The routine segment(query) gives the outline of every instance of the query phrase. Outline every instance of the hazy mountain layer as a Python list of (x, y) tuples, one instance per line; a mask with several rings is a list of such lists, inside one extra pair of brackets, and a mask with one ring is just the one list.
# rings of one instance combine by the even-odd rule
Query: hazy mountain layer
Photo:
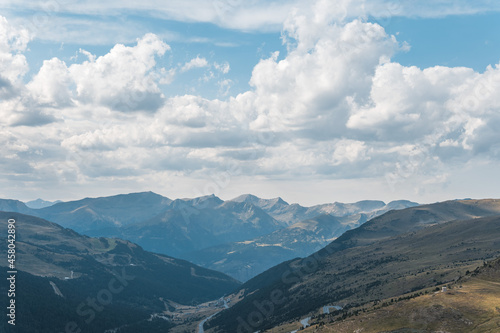
[(59, 224), (65, 227), (71, 228), (76, 231), (86, 233), (93, 230), (110, 227), (118, 227), (143, 221), (156, 215), (165, 210), (172, 200), (151, 192), (137, 193), (98, 198), (88, 198), (76, 201), (59, 203), (52, 206), (31, 212), (33, 215), (41, 217)]
[(284, 261), (299, 257), (305, 257), (324, 247), (346, 231), (366, 221), (366, 216), (362, 214), (346, 218), (336, 217), (329, 215), (321, 215), (313, 219), (305, 220), (263, 236), (250, 240), (228, 243), (204, 249), (183, 255), (182, 258), (201, 265), (205, 267), (223, 272), (241, 281), (245, 281), (261, 273), (267, 269)]
[[(266, 200), (250, 195), (243, 195), (231, 201), (238, 202), (244, 202), (259, 206), (269, 214), (289, 226), (266, 235), (253, 239), (248, 238), (244, 241), (228, 243), (203, 249), (190, 253), (179, 255), (183, 258), (196, 263), (205, 267), (221, 271), (241, 281), (245, 281), (284, 261), (299, 257), (305, 257), (317, 251), (345, 232), (360, 225), (365, 222), (371, 217), (377, 216), (391, 209), (400, 209), (414, 206), (418, 204), (408, 201), (394, 201), (388, 204), (378, 201), (363, 201), (352, 204), (343, 204), (339, 203), (315, 206), (308, 208), (297, 205), (289, 205), (280, 198)], [(301, 216), (313, 216), (308, 219), (291, 224), (284, 219), (297, 220)]]

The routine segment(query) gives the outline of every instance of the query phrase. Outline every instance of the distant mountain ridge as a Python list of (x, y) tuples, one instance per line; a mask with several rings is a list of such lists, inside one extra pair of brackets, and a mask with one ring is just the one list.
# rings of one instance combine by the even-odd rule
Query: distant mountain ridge
[(28, 214), (33, 211), (32, 209), (27, 206), (26, 205), (26, 204), (22, 202), (17, 200), (7, 199), (0, 199), (0, 211), (12, 212), (16, 212), (26, 214)]
[(369, 218), (383, 213), (390, 210), (407, 208), (420, 205), (417, 203), (406, 200), (393, 201), (387, 204), (382, 201), (372, 200), (365, 200), (353, 203), (342, 203), (338, 202), (327, 204), (322, 204), (309, 207), (305, 207), (298, 204), (289, 204), (279, 197), (272, 199), (262, 199), (250, 194), (245, 194), (230, 200), (238, 202), (249, 202), (261, 208), (274, 218), (288, 225), (318, 216), (324, 214), (328, 214), (333, 216), (342, 217), (356, 214), (367, 213)]
[(59, 200), (55, 201), (47, 201), (39, 198), (39, 199), (34, 200), (26, 202), (25, 201), (26, 206), (32, 209), (39, 209), (49, 207), (55, 204), (62, 202), (62, 201)]
[(339, 217), (362, 213), (368, 213), (369, 218), (372, 214), (379, 215), (383, 212), (393, 209), (400, 209), (418, 205), (418, 203), (405, 200), (394, 201), (387, 204), (381, 201), (367, 200), (351, 203), (340, 203), (324, 204), (307, 207), (296, 204), (289, 204), (279, 197), (272, 199), (262, 199), (250, 194), (246, 194), (230, 200), (224, 201), (213, 194), (196, 198), (172, 199), (150, 192), (141, 192), (137, 193), (123, 194), (106, 197), (88, 198), (65, 202), (59, 201), (52, 202), (39, 199), (28, 202), (28, 205), (18, 200), (0, 199), (0, 210), (26, 213), (48, 219), (66, 227), (71, 227), (79, 232), (109, 227), (126, 225), (145, 221), (170, 208), (184, 208), (193, 207), (199, 209), (209, 209), (230, 202), (247, 202), (261, 209), (285, 226), (324, 214), (328, 214)]

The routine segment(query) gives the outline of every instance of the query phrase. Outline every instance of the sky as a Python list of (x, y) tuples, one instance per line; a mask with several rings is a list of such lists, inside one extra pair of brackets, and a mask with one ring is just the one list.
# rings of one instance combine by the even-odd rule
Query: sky
[(405, 199), (426, 203), (459, 198), (500, 198), (500, 120), (500, 3), (493, 1), (405, 1), (365, 0), (311, 1), (215, 0), (128, 1), (0, 0), (0, 198), (68, 200), (151, 190), (171, 198), (195, 197), (212, 193), (226, 200), (248, 192), (264, 198), (278, 197), (305, 205), (374, 199), (387, 201)]

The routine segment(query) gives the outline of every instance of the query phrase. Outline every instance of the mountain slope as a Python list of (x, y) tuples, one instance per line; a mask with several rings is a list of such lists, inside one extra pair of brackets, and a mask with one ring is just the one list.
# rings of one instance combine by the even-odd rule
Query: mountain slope
[(260, 208), (273, 215), (279, 214), (282, 209), (285, 209), (290, 206), (289, 204), (279, 197), (271, 199), (263, 199), (253, 195), (249, 194), (245, 194), (238, 197), (231, 200), (231, 201), (236, 202), (245, 202), (250, 203)]
[(224, 203), (224, 201), (213, 194), (211, 195), (203, 196), (194, 198), (190, 198), (178, 199), (176, 200), (180, 200), (190, 206), (194, 207), (198, 209), (210, 208), (214, 208)]
[[(36, 217), (14, 213), (0, 212), (1, 229), (0, 236), (6, 238), (6, 225), (9, 218), (16, 219), (16, 262), (20, 275), (19, 289), (15, 299), (23, 306), (24, 312), (19, 312), (18, 322), (31, 323), (23, 332), (46, 332), (63, 331), (68, 320), (74, 320), (84, 332), (94, 332), (130, 324), (147, 319), (153, 314), (165, 311), (167, 302), (171, 301), (182, 304), (198, 304), (219, 297), (237, 287), (239, 282), (221, 273), (202, 268), (185, 261), (147, 252), (137, 245), (129, 242), (117, 239), (93, 238), (81, 235), (72, 230)], [(88, 307), (78, 307), (89, 297), (96, 297), (101, 300), (102, 311), (94, 311), (95, 318), (87, 322), (91, 312)], [(30, 290), (24, 283), (34, 284), (38, 286), (36, 294), (45, 295), (39, 298), (29, 294)], [(108, 296), (112, 295), (112, 304), (105, 300)], [(77, 309), (87, 313), (78, 317)], [(55, 301), (45, 310), (47, 301)], [(6, 246), (0, 252), (6, 256)], [(56, 318), (53, 323), (44, 318)], [(167, 321), (163, 327), (172, 325)], [(64, 296), (56, 295), (57, 290)], [(2, 297), (6, 297), (6, 293), (2, 292)]]
[(486, 199), (484, 200), (455, 200), (407, 208), (408, 209), (390, 211), (380, 216), (374, 218), (355, 229), (346, 232), (326, 247), (318, 252), (318, 255), (334, 256), (336, 252), (353, 247), (370, 245), (376, 242), (408, 232), (417, 231), (426, 227), (454, 220), (465, 220), (473, 218), (493, 216), (500, 215), (500, 199)]
[[(215, 196), (211, 195), (196, 198), (171, 200), (151, 192), (144, 192), (96, 198), (86, 198), (81, 200), (59, 203), (39, 209), (31, 209), (21, 202), (13, 200), (0, 200), (0, 207), (7, 211), (13, 211), (40, 217), (54, 222), (90, 236), (118, 237), (137, 242), (148, 250), (176, 256), (216, 245), (234, 242), (249, 241), (306, 219), (313, 219), (320, 215), (328, 214), (333, 216), (344, 217), (350, 216), (351, 224), (362, 223), (372, 216), (380, 214), (386, 209), (403, 207), (416, 204), (402, 200), (396, 204), (391, 203), (387, 205), (378, 201), (363, 201), (352, 204), (333, 203), (306, 208), (296, 204), (290, 205), (280, 198), (270, 199), (263, 199), (250, 195), (244, 195), (226, 202)], [(286, 254), (288, 250), (283, 251), (278, 249), (274, 259), (256, 269), (251, 268), (245, 276), (249, 278), (276, 263), (290, 258), (294, 255), (307, 255), (313, 250), (303, 241), (304, 249), (293, 249), (294, 254)], [(327, 232), (314, 242), (315, 249), (318, 242), (338, 236)], [(251, 260), (264, 262), (258, 252)], [(205, 266), (210, 265), (204, 261)]]
[[(308, 314), (325, 305), (353, 306), (357, 304), (402, 294), (411, 291), (453, 280), (467, 269), (477, 266), (480, 261), (500, 255), (500, 217), (474, 218), (499, 214), (500, 200), (465, 201), (454, 201), (412, 208), (397, 212), (392, 211), (370, 221), (358, 228), (347, 232), (324, 249), (307, 258), (281, 264), (265, 272), (244, 284), (245, 298), (230, 309), (221, 313), (209, 322), (215, 331), (232, 332), (242, 325), (235, 318), (243, 318), (247, 321), (259, 311), (261, 320), (250, 328), (254, 330), (271, 327), (280, 322)], [(267, 303), (278, 293), (284, 301), (267, 313), (258, 308)], [(469, 220), (446, 222), (461, 217)]]
[(367, 222), (360, 227), (347, 232), (334, 242), (328, 246), (328, 251), (332, 252), (349, 247), (367, 245), (379, 240), (407, 232), (414, 231), (439, 223), (455, 220), (462, 220), (489, 216), (500, 215), (500, 200), (488, 199), (484, 200), (456, 200), (433, 204), (425, 205), (399, 210), (390, 211)]
[(337, 332), (341, 333), (359, 331), (369, 333), (406, 331), (411, 330), (422, 332), (468, 332), (472, 333), (481, 332), (497, 332), (500, 327), (500, 258), (484, 264), (471, 273), (462, 277), (456, 282), (448, 285), (447, 290), (429, 293), (412, 299), (394, 302), (394, 299), (384, 301), (380, 306), (370, 307), (350, 318), (332, 323), (328, 323), (335, 316), (323, 316), (313, 321), (311, 326), (302, 332)]
[[(267, 210), (269, 214), (283, 218), (285, 216), (294, 216), (298, 211), (305, 216), (310, 215), (315, 217), (296, 223), (267, 235), (258, 238), (237, 242), (228, 243), (206, 248), (186, 254), (180, 254), (181, 257), (205, 267), (223, 272), (241, 281), (246, 281), (275, 265), (294, 258), (307, 256), (322, 248), (345, 232), (366, 222), (370, 216), (376, 216), (388, 210), (411, 207), (418, 204), (404, 200), (391, 202), (387, 205), (379, 201), (363, 201), (353, 204), (344, 204), (338, 203), (305, 208), (298, 205), (289, 205), (280, 198), (266, 200), (250, 195), (244, 195), (232, 200), (236, 202), (247, 202)], [(322, 212), (328, 212), (342, 216), (335, 216)], [(358, 211), (368, 211), (368, 213), (354, 213)], [(285, 215), (278, 215), (285, 211)]]

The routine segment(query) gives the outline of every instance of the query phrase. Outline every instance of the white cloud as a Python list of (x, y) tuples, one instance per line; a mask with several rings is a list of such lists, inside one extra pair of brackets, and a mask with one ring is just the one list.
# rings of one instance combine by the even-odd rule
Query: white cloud
[[(476, 142), (491, 125), (495, 128), (498, 121), (498, 112), (500, 108), (500, 101), (493, 92), (500, 87), (500, 68), (489, 67), (485, 73), (479, 74), (468, 68), (433, 67), (422, 70), (415, 67), (405, 67), (395, 63), (388, 63), (378, 67), (374, 77), (369, 100), (365, 106), (359, 106), (353, 102), (350, 116), (347, 122), (347, 127), (372, 134), (377, 140), (399, 142), (430, 141), (442, 147), (461, 147), (466, 150), (474, 149), (472, 142)], [(490, 143), (494, 142), (491, 133), (488, 139)]]
[[(463, 82), (475, 74), (472, 69), (462, 68), (433, 67), (422, 70), (416, 67), (405, 67), (396, 63), (389, 63), (379, 66), (372, 80), (370, 98), (365, 106), (359, 106), (352, 102), (352, 111), (346, 126), (350, 128), (376, 131), (380, 138), (391, 136), (396, 137), (404, 130), (404, 137), (411, 139), (428, 133), (428, 129), (432, 130), (432, 126), (428, 126), (430, 122), (439, 123), (451, 116), (450, 111), (445, 108), (445, 103), (450, 97), (451, 91)], [(419, 133), (408, 133), (407, 125), (414, 127)]]
[(38, 73), (27, 86), (33, 97), (36, 100), (42, 105), (58, 107), (63, 107), (72, 105), (72, 95), (70, 88), (74, 83), (65, 63), (57, 58), (52, 58), (54, 59), (44, 61), (43, 65)]
[(219, 70), (221, 73), (225, 74), (229, 73), (230, 69), (230, 64), (227, 62), (223, 62), (225, 63), (220, 64), (216, 62), (214, 64), (215, 69)]
[(0, 16), (0, 127), (5, 125), (18, 126), (37, 126), (46, 124), (55, 121), (53, 117), (39, 110), (30, 97), (25, 95), (26, 90), (23, 79), (29, 68), (26, 58), (23, 53), (27, 50), (27, 46), (32, 36), (26, 29), (13, 27), (4, 17)]
[(80, 48), (79, 51), (82, 54), (86, 56), (91, 63), (96, 61), (96, 56), (90, 53), (90, 52)]
[(175, 68), (171, 68), (168, 70), (165, 69), (165, 68), (161, 68), (160, 71), (159, 78), (160, 76), (159, 83), (162, 84), (171, 84), (174, 80), (177, 73), (177, 69)]
[(164, 74), (166, 70), (155, 71), (156, 62), (155, 58), (163, 55), (170, 47), (153, 34), (148, 34), (137, 41), (137, 45), (130, 47), (118, 44), (111, 49), (109, 53), (98, 58), (86, 51), (81, 51), (90, 59), (79, 64), (73, 64), (69, 66), (57, 58), (45, 62), (38, 73), (28, 85), (33, 97), (41, 104), (47, 104), (60, 107), (66, 106), (74, 102), (83, 105), (100, 105), (121, 111), (156, 111), (163, 103), (163, 96), (157, 84), (156, 76)]
[(366, 159), (366, 152), (367, 148), (365, 143), (360, 141), (350, 140), (340, 140), (335, 146), (335, 150), (333, 154), (333, 165), (338, 165), (346, 163), (354, 163), (360, 160)]
[(134, 110), (156, 110), (162, 103), (162, 95), (154, 79), (153, 71), (156, 64), (155, 57), (163, 55), (170, 47), (164, 43), (156, 36), (152, 34), (148, 34), (139, 39), (136, 46), (128, 47), (118, 44), (107, 54), (98, 58), (93, 62), (87, 61), (81, 64), (71, 65), (68, 69), (76, 84), (76, 98), (83, 103), (89, 103), (93, 102), (123, 111)]
[(233, 81), (229, 79), (225, 79), (218, 82), (219, 88), (219, 96), (223, 96), (224, 97), (228, 96), (232, 85)]
[[(278, 61), (277, 52), (273, 57), (261, 61), (254, 69), (250, 83), (255, 88), (257, 117), (252, 123), (253, 129), (268, 128), (278, 132), (282, 126), (297, 130), (308, 131), (310, 135), (326, 137), (339, 137), (344, 129), (343, 123), (348, 111), (346, 97), (353, 96), (357, 100), (364, 100), (369, 94), (371, 86), (371, 79), (378, 65), (388, 60), (398, 48), (398, 42), (392, 37), (387, 35), (381, 26), (356, 20), (345, 25), (329, 24), (320, 29), (294, 28), (290, 32), (297, 41), (296, 45), (283, 60)], [(308, 25), (300, 16), (296, 21)]]
[(187, 62), (182, 66), (180, 70), (181, 72), (185, 72), (191, 70), (191, 69), (208, 67), (209, 66), (208, 62), (205, 58), (197, 56), (197, 57), (192, 59), (188, 62)]

